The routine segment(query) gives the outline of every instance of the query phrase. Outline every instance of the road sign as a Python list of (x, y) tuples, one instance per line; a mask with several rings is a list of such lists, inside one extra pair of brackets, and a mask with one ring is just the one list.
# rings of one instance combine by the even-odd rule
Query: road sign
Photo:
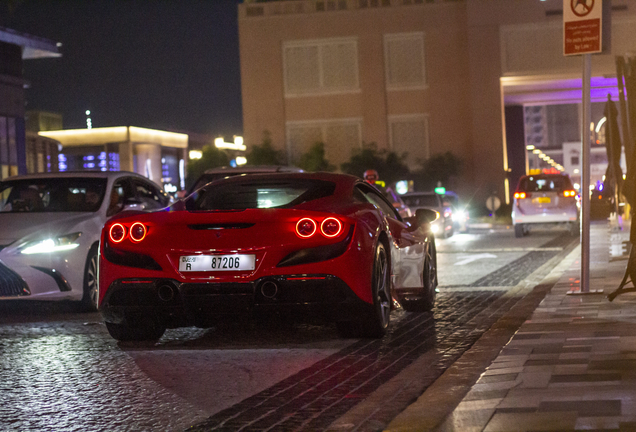
[(499, 209), (500, 205), (501, 205), (501, 201), (498, 197), (493, 195), (493, 196), (488, 197), (486, 201), (486, 206), (490, 211), (494, 212)]
[(563, 13), (564, 27), (563, 38), (564, 56), (574, 55), (598, 53), (602, 52), (603, 46), (602, 34), (603, 10), (603, 0), (563, 0)]

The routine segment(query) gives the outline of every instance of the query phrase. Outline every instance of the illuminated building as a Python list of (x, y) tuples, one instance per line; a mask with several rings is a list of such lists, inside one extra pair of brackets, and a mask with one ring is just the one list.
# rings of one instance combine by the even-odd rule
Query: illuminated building
[[(30, 162), (27, 156), (27, 144), (25, 124), (25, 106), (24, 87), (26, 83), (22, 75), (22, 64), (23, 60), (61, 56), (58, 45), (53, 41), (19, 32), (8, 28), (0, 27), (0, 179), (19, 174), (26, 174), (28, 162), (34, 173), (40, 166), (44, 171), (47, 163), (46, 156), (55, 151), (56, 144), (48, 140), (38, 139), (37, 135), (29, 138), (29, 145), (32, 150)], [(36, 148), (40, 150), (39, 157), (36, 153)]]
[(59, 171), (83, 170), (88, 171), (132, 171), (143, 175), (159, 184), (162, 184), (167, 192), (174, 192), (184, 188), (186, 154), (188, 146), (188, 134), (128, 126), (84, 129), (44, 131), (39, 132), (39, 135), (61, 142), (62, 150), (59, 156)]
[[(463, 160), (462, 179), (457, 183), (467, 195), (479, 198), (496, 190), (508, 201), (511, 180), (525, 172), (524, 109), (537, 106), (570, 105), (572, 129), (580, 137), (578, 110), (581, 100), (581, 57), (563, 57), (563, 0), (315, 0), (263, 1), (247, 0), (238, 6), (244, 139), (248, 143), (258, 143), (266, 129), (293, 165), (316, 141), (324, 141), (326, 158), (336, 166), (350, 158), (353, 150), (368, 142), (401, 155), (406, 152), (410, 169), (416, 169), (418, 160), (449, 151)], [(592, 102), (605, 103), (608, 93), (617, 101), (615, 56), (632, 52), (636, 23), (636, 8), (633, 0), (612, 0), (612, 53), (593, 55)], [(548, 123), (548, 135), (562, 126)], [(572, 137), (564, 136), (559, 144), (572, 141)]]

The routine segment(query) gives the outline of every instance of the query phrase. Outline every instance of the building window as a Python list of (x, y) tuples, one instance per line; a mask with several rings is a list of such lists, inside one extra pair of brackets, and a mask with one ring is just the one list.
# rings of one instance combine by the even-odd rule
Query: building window
[(429, 133), (428, 118), (426, 115), (416, 114), (414, 115), (393, 116), (389, 117), (389, 127), (391, 143), (391, 150), (400, 155), (404, 153), (408, 154), (407, 160), (411, 168), (415, 168), (419, 162), (430, 158), (429, 143)]
[(316, 143), (324, 143), (325, 149), (325, 158), (332, 164), (337, 165), (350, 159), (352, 149), (361, 147), (361, 120), (357, 119), (351, 119), (349, 120), (302, 122), (291, 122), (287, 123), (287, 149), (290, 160), (292, 164), (297, 164), (301, 157), (305, 153)]
[(12, 117), (4, 117), (0, 116), (0, 178), (3, 179), (18, 174), (17, 157), (17, 140), (16, 119)]
[(285, 96), (295, 96), (313, 94), (323, 94), (359, 91), (357, 43), (355, 37), (347, 39), (334, 39), (315, 41), (297, 41), (285, 43), (283, 47), (285, 91)]
[(386, 85), (388, 90), (415, 89), (421, 89), (426, 87), (424, 35), (422, 32), (412, 33), (388, 34), (384, 36), (385, 69), (386, 73)]
[(48, 139), (31, 132), (26, 132), (26, 169), (28, 174), (44, 172), (58, 172), (58, 167), (57, 163), (59, 154), (58, 142)]

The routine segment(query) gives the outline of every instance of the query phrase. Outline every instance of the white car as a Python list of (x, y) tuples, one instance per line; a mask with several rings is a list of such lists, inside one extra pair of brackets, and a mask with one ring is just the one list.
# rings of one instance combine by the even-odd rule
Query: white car
[(138, 174), (127, 172), (76, 172), (72, 173), (48, 173), (12, 177), (0, 182), (0, 300), (28, 299), (37, 300), (71, 300), (80, 301), (86, 310), (97, 310), (97, 280), (98, 246), (102, 227), (109, 217), (125, 209), (149, 210), (163, 208), (169, 205), (169, 198), (158, 185)]
[(579, 204), (577, 194), (568, 175), (564, 174), (538, 174), (536, 175), (527, 175), (520, 178), (515, 192), (512, 213), (512, 219), (515, 230), (515, 235), (518, 239), (528, 234), (531, 227), (536, 227), (544, 225), (560, 225), (566, 227), (572, 235), (579, 235)]

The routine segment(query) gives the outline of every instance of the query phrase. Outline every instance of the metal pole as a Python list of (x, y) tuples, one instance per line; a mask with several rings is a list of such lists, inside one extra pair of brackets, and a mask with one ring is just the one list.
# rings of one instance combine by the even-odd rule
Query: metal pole
[(581, 230), (580, 234), (581, 244), (581, 268), (580, 289), (581, 293), (589, 293), (589, 287), (590, 244), (590, 135), (591, 113), (591, 54), (583, 54), (583, 83), (582, 87), (583, 91), (582, 122), (582, 150), (581, 148), (582, 160), (581, 191)]

